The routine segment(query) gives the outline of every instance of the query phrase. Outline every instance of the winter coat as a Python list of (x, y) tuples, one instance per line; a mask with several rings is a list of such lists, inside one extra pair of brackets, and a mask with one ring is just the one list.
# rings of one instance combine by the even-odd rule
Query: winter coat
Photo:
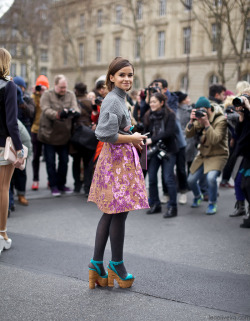
[(197, 121), (194, 122), (192, 127), (189, 129), (187, 124), (186, 130), (186, 134), (187, 138), (192, 137), (198, 133), (200, 133), (200, 143), (198, 147), (198, 153), (193, 162), (190, 168), (190, 172), (193, 174), (201, 165), (204, 165), (204, 173), (214, 170), (222, 171), (227, 161), (229, 152), (228, 146), (227, 129), (227, 121), (223, 113), (222, 109), (219, 107), (214, 109), (214, 110), (209, 118), (210, 125), (208, 129), (203, 129)]
[(42, 110), (42, 114), (40, 120), (40, 125), (38, 133), (38, 139), (42, 142), (47, 144), (56, 145), (64, 145), (68, 143), (71, 136), (72, 122), (72, 118), (60, 119), (57, 118), (58, 113), (64, 109), (68, 109), (72, 108), (79, 113), (80, 111), (77, 105), (75, 94), (71, 91), (66, 91), (65, 95), (61, 96), (57, 95), (53, 89), (44, 92), (41, 98), (40, 105)]

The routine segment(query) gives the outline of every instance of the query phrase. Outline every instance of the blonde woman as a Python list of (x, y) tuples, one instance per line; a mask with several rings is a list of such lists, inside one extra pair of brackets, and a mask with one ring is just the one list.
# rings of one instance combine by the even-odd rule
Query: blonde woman
[[(3, 249), (10, 249), (12, 241), (7, 235), (7, 229), (6, 227), (7, 223), (9, 199), (9, 187), (11, 178), (15, 167), (18, 168), (23, 164), (24, 158), (24, 152), (22, 148), (22, 144), (20, 138), (17, 121), (17, 89), (15, 84), (8, 79), (10, 68), (11, 56), (7, 50), (3, 48), (0, 48), (0, 196), (0, 255)], [(17, 152), (17, 160), (14, 165), (4, 159), (4, 150), (6, 139), (9, 135), (11, 137), (15, 148)]]

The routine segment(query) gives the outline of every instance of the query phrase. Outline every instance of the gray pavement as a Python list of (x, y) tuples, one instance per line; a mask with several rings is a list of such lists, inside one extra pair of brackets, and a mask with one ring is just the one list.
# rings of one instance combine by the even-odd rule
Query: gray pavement
[[(40, 190), (36, 192), (31, 191), (31, 170), (29, 161), (28, 168), (27, 197), (31, 203), (27, 208), (16, 204), (16, 211), (12, 213), (8, 221), (8, 232), (13, 241), (13, 247), (8, 251), (4, 251), (0, 257), (0, 282), (3, 296), (0, 301), (0, 321), (25, 320), (151, 320), (188, 320), (192, 321), (213, 320), (250, 320), (250, 255), (249, 251), (250, 239), (250, 229), (239, 229), (242, 218), (229, 218), (228, 214), (232, 211), (234, 204), (234, 191), (230, 189), (219, 189), (218, 214), (208, 217), (204, 213), (207, 204), (204, 202), (199, 209), (190, 209), (192, 194), (188, 193), (188, 204), (179, 207), (179, 216), (170, 220), (163, 219), (161, 214), (146, 215), (144, 211), (135, 211), (130, 213), (127, 221), (124, 259), (129, 272), (135, 274), (136, 278), (131, 289), (122, 290), (116, 285), (114, 289), (104, 288), (88, 289), (88, 261), (92, 257), (96, 225), (100, 217), (100, 213), (95, 204), (87, 202), (83, 194), (52, 198), (47, 187), (47, 178), (44, 163), (41, 163), (41, 177)], [(110, 257), (110, 247), (108, 243), (105, 259), (106, 265)], [(70, 170), (68, 176), (68, 186), (74, 187)]]

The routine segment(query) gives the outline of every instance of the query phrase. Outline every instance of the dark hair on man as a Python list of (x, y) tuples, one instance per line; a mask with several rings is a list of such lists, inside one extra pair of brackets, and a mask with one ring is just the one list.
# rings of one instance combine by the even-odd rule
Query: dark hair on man
[(209, 88), (209, 96), (214, 97), (215, 97), (215, 96), (217, 93), (220, 94), (224, 91), (226, 91), (226, 89), (223, 85), (219, 84), (212, 84)]
[(105, 87), (105, 81), (103, 80), (99, 80), (96, 84), (95, 89), (97, 90), (101, 89)]
[[(110, 81), (110, 75), (114, 76), (116, 72), (117, 72), (121, 69), (125, 67), (131, 66), (134, 74), (134, 69), (133, 65), (129, 62), (130, 61), (121, 57), (117, 57), (110, 63), (109, 68), (106, 77), (106, 85), (109, 91), (111, 91), (114, 87), (114, 83)], [(131, 89), (130, 87), (129, 89)]]
[(74, 87), (75, 90), (77, 95), (86, 95), (87, 93), (87, 87), (84, 83), (80, 82), (78, 83), (76, 83)]
[(158, 82), (159, 84), (159, 81), (162, 85), (162, 88), (168, 88), (168, 84), (167, 80), (159, 78), (160, 79), (157, 79), (153, 81), (154, 83)]

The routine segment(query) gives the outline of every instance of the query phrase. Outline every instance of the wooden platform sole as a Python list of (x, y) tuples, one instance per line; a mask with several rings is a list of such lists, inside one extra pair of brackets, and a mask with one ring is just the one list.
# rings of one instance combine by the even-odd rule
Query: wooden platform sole
[(89, 289), (95, 289), (95, 284), (100, 285), (98, 286), (104, 287), (108, 286), (108, 278), (104, 278), (100, 276), (99, 275), (96, 271), (90, 270), (89, 271)]
[(127, 288), (131, 287), (134, 281), (134, 277), (133, 279), (125, 280), (120, 279), (116, 273), (109, 269), (108, 270), (108, 286), (110, 287), (114, 287), (114, 280), (116, 280), (120, 287), (123, 288)]

